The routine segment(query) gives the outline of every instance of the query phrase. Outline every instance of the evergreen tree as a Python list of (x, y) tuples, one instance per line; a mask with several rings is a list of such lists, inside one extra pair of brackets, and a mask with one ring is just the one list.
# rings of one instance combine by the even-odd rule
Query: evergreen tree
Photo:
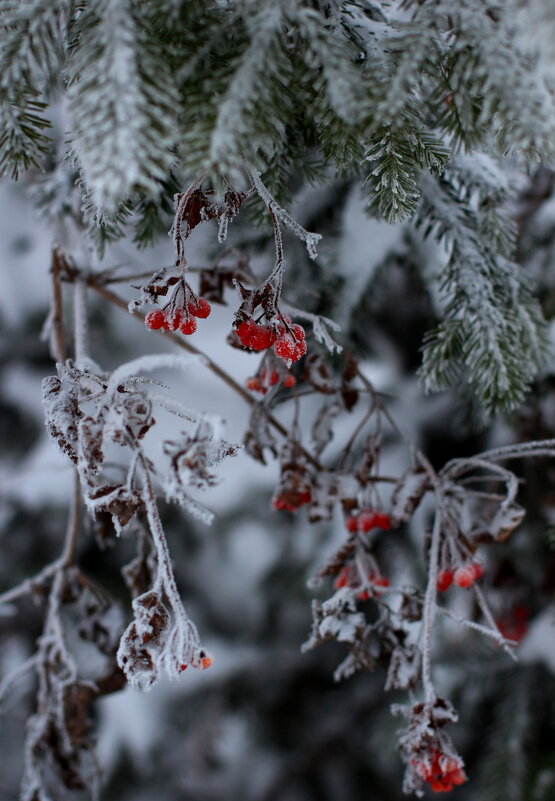
[[(546, 700), (553, 672), (534, 661), (534, 637), (547, 636), (554, 563), (545, 531), (552, 516), (549, 460), (555, 453), (548, 324), (553, 314), (553, 175), (549, 169), (555, 140), (553, 13), (539, 2), (468, 0), (97, 0), (0, 0), (0, 173), (21, 181), (52, 233), (51, 263), (37, 262), (36, 276), (50, 272), (50, 308), (40, 346), (33, 317), (5, 326), (0, 391), (6, 438), (3, 471), (12, 473), (0, 518), (6, 540), (0, 603), (7, 610), (0, 699), (8, 712), (4, 751), (22, 775), (21, 801), (79, 798), (247, 799), (399, 799), (401, 792), (451, 792), (474, 801), (549, 799), (554, 789), (553, 725)], [(159, 729), (148, 734), (155, 761), (127, 778), (125, 761), (114, 754), (104, 780), (95, 754), (94, 709), (100, 707), (99, 748), (113, 736), (108, 698), (126, 686), (150, 690), (166, 678), (178, 679), (166, 700), (157, 694)], [(36, 410), (27, 410), (10, 386), (15, 360), (29, 379), (41, 374), (46, 431), (73, 482), (67, 524), (55, 495), (31, 507), (22, 488), (25, 452), (45, 447)], [(214, 515), (220, 471), (235, 492)], [(521, 667), (509, 661), (531, 626)], [(30, 718), (8, 714), (12, 692)], [(3, 791), (15, 799), (16, 775), (8, 770)]]

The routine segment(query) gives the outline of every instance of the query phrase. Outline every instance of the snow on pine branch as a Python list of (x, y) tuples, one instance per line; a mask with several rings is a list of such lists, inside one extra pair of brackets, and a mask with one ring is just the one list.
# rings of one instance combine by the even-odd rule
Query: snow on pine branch
[(444, 389), (462, 379), (480, 400), (487, 414), (501, 408), (514, 408), (522, 399), (537, 371), (545, 359), (547, 348), (545, 327), (539, 306), (524, 283), (518, 265), (496, 252), (494, 246), (497, 240), (489, 241), (481, 230), (480, 211), (462, 200), (459, 173), (456, 188), (450, 181), (450, 176), (435, 180), (429, 176), (423, 176), (421, 182), (423, 197), (416, 224), (448, 246), (449, 255), (441, 288), (445, 302), (444, 319), (436, 330), (426, 336), (421, 376), (425, 387), (432, 391)]
[(80, 41), (69, 62), (69, 110), (73, 126), (71, 147), (81, 167), (84, 180), (96, 205), (101, 208), (113, 209), (138, 189), (149, 194), (158, 194), (158, 181), (164, 180), (173, 162), (170, 150), (174, 137), (172, 126), (178, 104), (178, 97), (161, 58), (154, 59), (143, 34), (138, 9), (132, 10), (130, 0), (101, 0), (88, 5), (78, 19)]

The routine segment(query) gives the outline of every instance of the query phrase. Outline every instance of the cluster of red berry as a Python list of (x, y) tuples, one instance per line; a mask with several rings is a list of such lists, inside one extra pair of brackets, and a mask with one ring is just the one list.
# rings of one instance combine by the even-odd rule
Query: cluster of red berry
[(390, 517), (386, 514), (369, 509), (361, 509), (358, 514), (351, 513), (345, 519), (345, 526), (348, 531), (352, 533), (358, 532), (367, 532), (373, 529), (378, 528), (385, 530), (391, 529), (392, 525)]
[(428, 759), (420, 761), (414, 760), (413, 765), (417, 773), (425, 782), (429, 784), (432, 791), (437, 792), (450, 792), (454, 786), (463, 784), (467, 778), (462, 767), (462, 763), (458, 758), (445, 755), (438, 751), (432, 751)]
[(257, 351), (261, 351), (273, 347), (274, 353), (285, 361), (290, 363), (296, 361), (305, 355), (307, 349), (305, 339), (305, 332), (303, 326), (296, 324), (292, 324), (289, 318), (283, 316), (283, 321), (275, 325), (268, 325), (257, 323), (254, 319), (250, 318), (242, 321), (236, 329), (236, 333), (244, 347)]
[(189, 335), (195, 332), (197, 328), (197, 322), (195, 318), (207, 318), (211, 312), (211, 305), (203, 298), (196, 298), (187, 303), (183, 308), (174, 309), (173, 311), (167, 310), (154, 310), (148, 313), (145, 317), (145, 324), (149, 329), (154, 330), (162, 329), (173, 332), (179, 330), (182, 334)]
[(301, 507), (311, 502), (312, 499), (310, 490), (300, 488), (298, 489), (293, 488), (291, 489), (286, 489), (278, 493), (272, 500), (272, 505), (275, 510), (281, 511), (285, 510), (291, 512), (295, 512)]
[(437, 589), (442, 592), (446, 591), (453, 583), (460, 588), (468, 588), (472, 586), (476, 580), (480, 578), (484, 573), (484, 569), (481, 563), (477, 561), (473, 561), (462, 565), (455, 569), (449, 568), (444, 569), (439, 572), (437, 580)]
[[(358, 589), (362, 584), (357, 568), (354, 564), (347, 564), (341, 569), (334, 582), (335, 589), (339, 589), (345, 587), (349, 587), (352, 589)], [(390, 583), (388, 578), (378, 573), (370, 572), (367, 577), (369, 583), (377, 587), (389, 587)], [(366, 589), (357, 594), (357, 598), (361, 600), (368, 600), (370, 596), (370, 592)], [(382, 594), (376, 590), (373, 594), (378, 597)]]
[(257, 376), (252, 376), (247, 379), (246, 386), (249, 390), (266, 394), (269, 388), (279, 383), (281, 378), (281, 386), (288, 388), (293, 387), (296, 383), (296, 379), (294, 375), (288, 372), (282, 377), (277, 370), (266, 370), (264, 367)]
[[(211, 656), (204, 654), (206, 655), (201, 656), (198, 662), (191, 663), (193, 667), (202, 669), (206, 669), (212, 666), (213, 662), (213, 658)], [(186, 670), (188, 666), (186, 663), (179, 664), (180, 673)]]

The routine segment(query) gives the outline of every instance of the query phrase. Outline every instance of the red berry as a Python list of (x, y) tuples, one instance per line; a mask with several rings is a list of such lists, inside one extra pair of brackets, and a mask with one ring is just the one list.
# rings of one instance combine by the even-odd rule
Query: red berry
[(437, 582), (436, 586), (438, 591), (443, 592), (447, 590), (451, 585), (453, 581), (453, 571), (449, 569), (445, 569), (447, 570), (440, 571), (437, 578)]
[(476, 561), (471, 563), (470, 568), (473, 572), (474, 580), (481, 578), (484, 573), (483, 565), (480, 562)]
[(514, 618), (520, 621), (526, 621), (530, 616), (530, 612), (529, 608), (525, 605), (519, 605), (514, 608)]
[(452, 790), (452, 784), (449, 784), (443, 781), (440, 777), (439, 779), (433, 779), (430, 784), (431, 788), (433, 792), (448, 792)]
[(445, 777), (448, 782), (454, 785), (459, 785), (463, 784), (466, 780), (466, 776), (461, 769), (457, 769), (450, 772)]
[(157, 330), (165, 327), (166, 317), (163, 311), (158, 309), (149, 312), (145, 317), (145, 323), (146, 327), (152, 330)]
[(187, 664), (180, 664), (179, 668), (180, 672), (182, 672), (187, 669)]
[(268, 326), (260, 325), (256, 325), (250, 337), (250, 347), (254, 350), (264, 350), (272, 346), (274, 334)]
[(305, 340), (305, 331), (302, 326), (298, 324), (293, 324), (295, 325), (290, 326), (291, 331), (295, 339), (299, 342)]
[(334, 585), (335, 589), (339, 589), (344, 587), (349, 586), (350, 583), (352, 570), (351, 570), (350, 566), (344, 566), (334, 581)]
[(296, 361), (306, 354), (307, 350), (307, 346), (305, 341), (301, 340), (296, 344), (292, 361)]
[(357, 522), (357, 529), (360, 531), (367, 532), (374, 528), (376, 524), (376, 519), (377, 515), (371, 511), (362, 511), (358, 517)]
[(370, 596), (368, 591), (365, 590), (358, 594), (357, 597), (358, 599), (363, 601), (368, 600)]
[(246, 382), (246, 386), (249, 390), (257, 392), (266, 393), (266, 388), (262, 384), (259, 377), (253, 376), (255, 377), (249, 377)]
[(274, 509), (279, 511), (287, 509), (288, 504), (280, 497), (278, 496), (272, 501), (272, 505)]
[(374, 522), (374, 526), (383, 530), (391, 530), (391, 522), (390, 518), (387, 514), (383, 513), (376, 513)]
[(192, 317), (190, 317), (182, 322), (179, 328), (180, 332), (185, 335), (189, 335), (195, 332), (197, 328), (197, 324), (196, 320)]
[(387, 587), (391, 585), (388, 578), (384, 576), (373, 576), (372, 581), (375, 585), (383, 587)]
[(352, 533), (356, 532), (358, 529), (358, 518), (352, 515), (348, 515), (350, 516), (346, 517), (344, 522), (347, 530)]
[(291, 361), (296, 360), (295, 355), (296, 347), (290, 337), (284, 337), (275, 342), (273, 347), (275, 355), (287, 361)]
[(296, 383), (296, 379), (294, 375), (290, 373), (289, 372), (285, 378), (284, 378), (283, 382), (283, 386), (287, 388), (293, 387)]
[(467, 588), (471, 587), (474, 582), (475, 578), (474, 571), (471, 565), (467, 565), (456, 569), (453, 576), (454, 583), (461, 588)]
[(270, 386), (272, 386), (278, 383), (279, 379), (279, 375), (277, 371), (276, 370), (272, 370), (270, 375), (270, 379), (269, 380)]
[(188, 309), (191, 314), (199, 318), (206, 318), (210, 315), (211, 311), (211, 307), (209, 303), (203, 298), (198, 298), (196, 302), (192, 302), (188, 304)]
[(256, 325), (252, 319), (241, 322), (241, 324), (237, 327), (236, 332), (240, 340), (245, 347), (249, 347), (253, 329)]
[(207, 656), (202, 657), (201, 660), (201, 667), (202, 669), (206, 669), (212, 666), (213, 662), (213, 660), (211, 656), (205, 655)]

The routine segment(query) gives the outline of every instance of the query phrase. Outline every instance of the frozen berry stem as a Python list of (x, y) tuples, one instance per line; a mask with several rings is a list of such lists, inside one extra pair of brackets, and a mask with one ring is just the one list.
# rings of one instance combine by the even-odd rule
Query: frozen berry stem
[(307, 231), (300, 225), (277, 203), (261, 180), (260, 172), (254, 170), (250, 170), (249, 175), (257, 192), (270, 211), (274, 214), (305, 244), (310, 258), (315, 259), (317, 255), (316, 246), (318, 241), (323, 237), (319, 234)]
[(432, 703), (436, 698), (436, 693), (433, 685), (431, 671), (431, 662), (433, 630), (437, 606), (437, 582), (439, 547), (441, 531), (441, 495), (436, 495), (438, 506), (434, 519), (428, 562), (428, 577), (424, 601), (423, 615), (422, 650), (422, 680), (426, 703)]
[(183, 606), (175, 580), (168, 546), (159, 513), (151, 477), (146, 458), (139, 447), (137, 451), (138, 455), (138, 461), (141, 467), (143, 475), (143, 498), (150, 530), (155, 545), (157, 556), (157, 574), (153, 590), (155, 591), (163, 590), (174, 614), (186, 628), (191, 646), (199, 647), (200, 641), (198, 631), (195, 625), (187, 615)]

